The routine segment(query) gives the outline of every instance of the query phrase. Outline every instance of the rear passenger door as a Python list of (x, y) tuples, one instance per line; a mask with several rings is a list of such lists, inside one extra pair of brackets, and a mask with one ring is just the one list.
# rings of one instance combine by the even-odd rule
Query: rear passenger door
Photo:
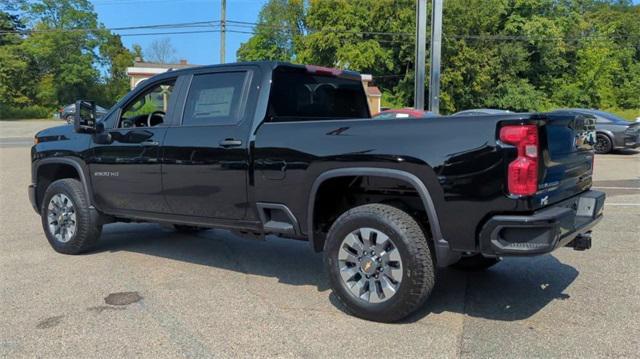
[(255, 100), (257, 89), (252, 89), (250, 85), (256, 70), (249, 68), (194, 73), (190, 78), (187, 93), (181, 110), (182, 116), (179, 125), (168, 128), (163, 147), (163, 193), (172, 213), (178, 215), (214, 218), (225, 220), (239, 220), (245, 217), (248, 205), (247, 201), (248, 151), (249, 134), (255, 106), (249, 99)]

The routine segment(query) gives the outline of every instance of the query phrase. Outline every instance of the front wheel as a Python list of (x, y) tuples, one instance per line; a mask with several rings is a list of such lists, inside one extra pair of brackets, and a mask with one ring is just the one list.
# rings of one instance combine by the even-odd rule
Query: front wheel
[(50, 244), (56, 252), (67, 254), (78, 254), (89, 250), (97, 241), (101, 233), (102, 226), (97, 223), (97, 218), (91, 214), (82, 183), (75, 179), (68, 178), (55, 181), (49, 185), (44, 195), (40, 212), (44, 231)]
[(351, 209), (340, 216), (334, 223), (328, 233), (325, 248), (325, 263), (332, 289), (337, 297), (352, 314), (364, 319), (382, 322), (393, 322), (404, 318), (420, 307), (429, 296), (434, 285), (434, 267), (427, 240), (419, 224), (407, 213), (397, 208), (381, 204), (368, 204)]

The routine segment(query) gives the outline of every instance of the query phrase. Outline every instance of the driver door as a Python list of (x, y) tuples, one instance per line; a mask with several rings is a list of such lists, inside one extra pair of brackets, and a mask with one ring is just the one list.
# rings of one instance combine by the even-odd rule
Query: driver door
[(117, 118), (105, 120), (112, 126), (106, 134), (93, 137), (93, 151), (90, 168), (96, 203), (100, 209), (114, 212), (125, 211), (139, 211), (161, 213), (168, 213), (168, 207), (162, 193), (161, 162), (161, 148), (168, 125), (172, 123), (176, 99), (174, 95), (177, 79), (172, 78), (141, 85), (141, 89), (112, 114)]

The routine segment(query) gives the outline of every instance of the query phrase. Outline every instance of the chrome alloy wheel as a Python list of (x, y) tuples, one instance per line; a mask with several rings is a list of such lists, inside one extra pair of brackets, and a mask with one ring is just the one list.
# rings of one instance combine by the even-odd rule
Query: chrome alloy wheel
[(56, 240), (62, 243), (66, 243), (72, 239), (76, 232), (77, 226), (76, 217), (76, 213), (74, 205), (70, 198), (64, 194), (58, 193), (51, 198), (48, 205), (47, 213), (48, 225), (50, 233)]
[(390, 238), (381, 231), (371, 228), (360, 228), (347, 235), (342, 242), (338, 254), (338, 263), (342, 280), (353, 296), (369, 303), (379, 303), (389, 300), (399, 289), (402, 279), (403, 271), (402, 262), (399, 251)]

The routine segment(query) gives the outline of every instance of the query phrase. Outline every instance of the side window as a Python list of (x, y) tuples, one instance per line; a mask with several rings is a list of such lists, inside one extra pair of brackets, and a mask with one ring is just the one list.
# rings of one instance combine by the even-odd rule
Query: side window
[(240, 102), (247, 72), (228, 72), (226, 73), (216, 73), (197, 75), (193, 77), (187, 97), (182, 124), (187, 126), (198, 125), (233, 124), (237, 123), (241, 119), (240, 108)]
[(165, 116), (168, 110), (176, 79), (172, 79), (152, 86), (139, 95), (123, 109), (118, 127), (122, 128), (137, 127), (151, 127), (163, 124)]

